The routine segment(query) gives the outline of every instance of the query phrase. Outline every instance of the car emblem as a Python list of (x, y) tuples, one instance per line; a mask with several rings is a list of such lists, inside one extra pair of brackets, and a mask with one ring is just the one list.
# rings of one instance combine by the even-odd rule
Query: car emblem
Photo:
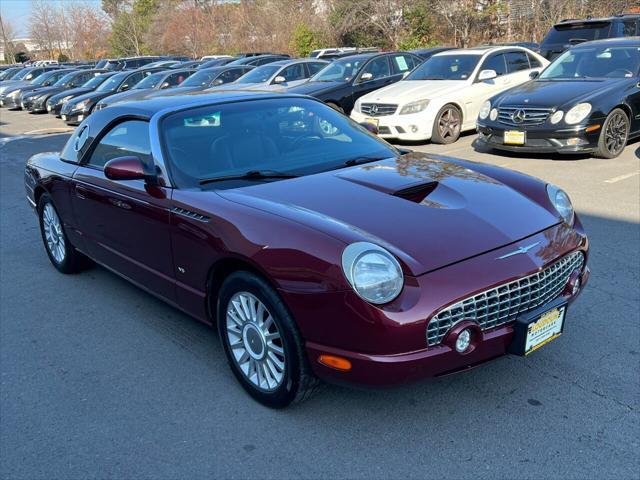
[(498, 259), (504, 259), (520, 254), (528, 253), (527, 252), (535, 247), (540, 244), (540, 242), (536, 242), (534, 243), (524, 247), (520, 247), (516, 250), (499, 257), (496, 258)]
[(378, 112), (378, 106), (375, 104), (373, 104), (370, 109), (370, 113), (373, 114), (379, 113)]
[(521, 109), (515, 110), (512, 115), (512, 119), (514, 123), (518, 123), (518, 124), (522, 123), (525, 119), (526, 114), (524, 110)]

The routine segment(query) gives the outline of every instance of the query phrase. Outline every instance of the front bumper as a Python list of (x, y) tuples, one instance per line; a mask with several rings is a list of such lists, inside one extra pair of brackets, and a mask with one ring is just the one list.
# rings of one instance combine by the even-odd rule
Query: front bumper
[[(597, 148), (602, 122), (597, 121), (584, 125), (568, 128), (551, 129), (547, 126), (539, 127), (511, 127), (495, 123), (478, 122), (478, 137), (477, 142), (481, 145), (491, 148), (507, 151), (529, 153), (559, 153), (564, 154), (587, 153), (593, 152)], [(525, 141), (523, 145), (504, 144), (504, 132), (513, 130), (522, 131), (525, 135)], [(586, 129), (590, 127), (595, 128), (596, 126), (600, 127), (587, 133)]]
[(406, 141), (426, 141), (431, 139), (432, 132), (435, 119), (435, 115), (427, 110), (413, 114), (401, 115), (397, 114), (373, 117), (353, 110), (350, 115), (353, 120), (359, 123), (373, 120), (374, 125), (377, 121), (378, 134), (381, 138), (392, 139), (396, 139)]
[(31, 98), (29, 103), (25, 102), (23, 108), (30, 111), (32, 113), (39, 113), (46, 112), (46, 98)]
[(21, 94), (16, 96), (7, 96), (1, 99), (0, 100), (0, 106), (7, 109), (12, 110), (21, 110)]
[[(427, 347), (426, 332), (429, 320), (442, 309), (470, 296), (541, 271), (570, 253), (580, 249), (585, 255), (584, 263), (579, 273), (580, 289), (574, 294), (563, 291), (540, 307), (548, 306), (555, 302), (572, 303), (582, 291), (589, 278), (588, 259), (588, 241), (578, 221), (576, 230), (561, 224), (523, 240), (529, 243), (539, 242), (540, 246), (534, 251), (510, 257), (506, 260), (496, 260), (500, 256), (515, 250), (513, 244), (418, 277), (408, 278), (401, 296), (385, 308), (376, 308), (361, 301), (354, 293), (338, 292), (316, 300), (313, 295), (282, 292), (286, 303), (297, 318), (303, 337), (307, 339), (306, 346), (308, 357), (313, 370), (319, 377), (332, 382), (379, 386), (396, 384), (463, 371), (507, 354), (514, 335), (513, 322), (482, 330), (474, 323), (477, 333), (474, 348), (460, 354), (454, 348), (457, 325), (452, 326), (441, 343)], [(320, 355), (332, 355), (349, 360), (352, 369), (346, 371), (336, 370), (320, 362)], [(564, 323), (570, 329), (571, 319), (570, 315)]]
[(61, 118), (66, 124), (71, 126), (78, 125), (90, 114), (90, 108), (86, 108), (81, 110), (74, 110), (67, 108), (66, 109), (64, 105), (61, 110)]

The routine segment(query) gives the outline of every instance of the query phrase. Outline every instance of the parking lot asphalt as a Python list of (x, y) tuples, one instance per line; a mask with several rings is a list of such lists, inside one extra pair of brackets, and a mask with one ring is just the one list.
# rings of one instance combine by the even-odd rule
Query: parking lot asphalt
[(60, 149), (70, 134), (57, 131), (63, 124), (50, 116), (0, 111), (0, 477), (9, 479), (136, 478), (559, 478), (639, 478), (640, 392), (640, 142), (632, 143), (618, 160), (530, 157), (477, 152), (471, 147), (476, 135), (467, 135), (449, 147), (429, 144), (410, 148), (505, 166), (557, 183), (569, 193), (591, 238), (591, 282), (569, 312), (564, 335), (528, 358), (506, 357), (466, 373), (386, 390), (362, 390), (330, 385), (307, 403), (281, 411), (268, 410), (246, 396), (227, 367), (216, 333), (100, 267), (75, 276), (61, 276), (49, 263), (40, 240), (37, 222), (24, 196), (23, 170), (26, 159), (35, 153)]

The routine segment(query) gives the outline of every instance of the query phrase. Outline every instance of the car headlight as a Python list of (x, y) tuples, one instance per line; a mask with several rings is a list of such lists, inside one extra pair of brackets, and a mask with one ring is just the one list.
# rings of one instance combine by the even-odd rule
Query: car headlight
[(588, 116), (591, 111), (592, 107), (590, 103), (580, 103), (572, 108), (566, 113), (565, 118), (565, 123), (572, 125), (580, 122), (584, 120)]
[(430, 101), (427, 99), (423, 99), (425, 100), (420, 100), (409, 103), (402, 107), (400, 114), (411, 114), (420, 112), (427, 108)]
[(358, 113), (361, 113), (361, 107), (360, 109), (361, 103), (361, 99), (357, 99), (354, 105), (353, 110)]
[(356, 242), (346, 247), (342, 256), (342, 268), (347, 279), (358, 295), (368, 302), (375, 304), (385, 304), (396, 298), (400, 293), (403, 287), (404, 279), (401, 267), (393, 255), (378, 245), (366, 242)]
[(479, 112), (479, 118), (483, 120), (487, 118), (489, 115), (491, 111), (491, 102), (487, 99), (482, 105)]
[(498, 110), (495, 108), (493, 108), (490, 113), (490, 118), (493, 122), (494, 121), (497, 119), (498, 115)]
[(558, 110), (550, 117), (550, 121), (552, 124), (556, 124), (560, 122), (562, 119), (564, 115), (564, 113), (562, 110)]
[(7, 97), (15, 98), (16, 97), (20, 94), (20, 90), (15, 90), (6, 95), (8, 96)]
[(89, 102), (88, 100), (83, 100), (83, 101), (76, 103), (73, 108), (74, 110), (77, 109), (81, 110), (85, 109)]
[(547, 192), (550, 200), (555, 209), (565, 221), (567, 224), (573, 224), (574, 216), (574, 210), (569, 197), (563, 190), (556, 186), (548, 183), (547, 188)]
[(72, 98), (73, 98), (73, 95), (68, 95), (70, 96), (66, 96), (58, 100), (56, 104), (61, 104), (66, 102)]

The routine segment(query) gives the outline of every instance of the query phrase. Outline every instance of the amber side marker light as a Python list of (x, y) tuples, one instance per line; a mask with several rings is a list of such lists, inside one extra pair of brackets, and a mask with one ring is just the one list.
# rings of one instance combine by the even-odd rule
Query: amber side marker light
[(586, 131), (587, 133), (595, 131), (601, 128), (601, 125), (597, 124), (595, 125), (590, 126), (585, 129), (585, 133)]
[(347, 371), (351, 370), (352, 366), (350, 361), (341, 357), (330, 355), (323, 355), (318, 356), (318, 361), (322, 364), (328, 367), (338, 370), (343, 371)]

